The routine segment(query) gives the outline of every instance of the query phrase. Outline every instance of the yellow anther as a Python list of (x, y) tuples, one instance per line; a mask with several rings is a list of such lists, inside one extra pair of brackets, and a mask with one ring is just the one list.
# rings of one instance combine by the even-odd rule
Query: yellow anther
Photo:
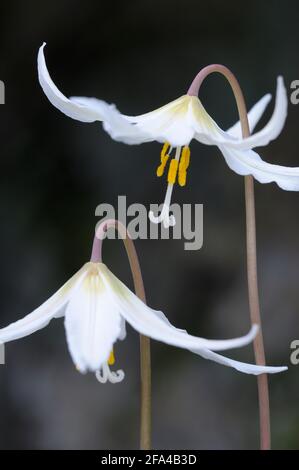
[(157, 176), (160, 177), (163, 175), (167, 162), (169, 158), (169, 154), (167, 154), (168, 148), (169, 150), (170, 144), (167, 142), (165, 142), (163, 146), (161, 151), (160, 158), (161, 162), (156, 171)]
[(186, 171), (184, 172), (180, 172), (178, 175), (178, 182), (181, 187), (184, 187), (186, 184), (187, 173)]
[(169, 155), (161, 155), (161, 163), (158, 167), (156, 171), (157, 176), (160, 177), (163, 175), (167, 162), (169, 158)]
[(180, 186), (185, 186), (186, 184), (187, 170), (190, 164), (190, 149), (188, 146), (184, 146), (182, 152), (180, 161), (179, 165), (178, 176), (178, 182)]
[(171, 145), (167, 142), (165, 142), (162, 148), (161, 153), (161, 162), (162, 160), (162, 156), (163, 158), (166, 154), (167, 156), (167, 152), (170, 146)]
[(177, 173), (178, 169), (178, 160), (174, 159), (172, 159), (170, 163), (168, 174), (168, 183), (171, 184), (175, 184), (176, 180)]
[(108, 361), (108, 365), (110, 366), (114, 365), (115, 361), (114, 351), (112, 350), (109, 356)]
[(188, 146), (184, 146), (182, 150), (180, 162), (180, 167), (183, 166), (186, 171), (189, 166), (190, 162), (190, 153), (191, 155), (190, 149)]

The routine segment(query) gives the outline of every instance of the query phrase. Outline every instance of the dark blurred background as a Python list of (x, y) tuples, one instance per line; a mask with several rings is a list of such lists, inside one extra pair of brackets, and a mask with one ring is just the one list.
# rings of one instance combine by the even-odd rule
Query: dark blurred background
[[(283, 74), (288, 89), (292, 80), (299, 79), (298, 1), (188, 1), (150, 0), (121, 2), (79, 1), (40, 2), (2, 1), (0, 16), (0, 78), (6, 84), (6, 104), (0, 107), (1, 159), (0, 207), (1, 215), (1, 291), (0, 325), (4, 326), (28, 313), (43, 302), (88, 260), (96, 218), (94, 212), (99, 203), (117, 204), (117, 195), (127, 195), (127, 203), (161, 203), (165, 193), (165, 182), (155, 177), (160, 151), (159, 143), (129, 146), (112, 141), (99, 124), (83, 124), (65, 117), (49, 103), (38, 84), (36, 66), (37, 49), (45, 40), (48, 66), (55, 82), (66, 95), (95, 96), (116, 104), (123, 113), (138, 114), (151, 110), (185, 93), (192, 79), (201, 67), (216, 62), (229, 66), (239, 78), (249, 107), (267, 92), (275, 93), (276, 75)], [(127, 379), (119, 385), (100, 385), (92, 374), (83, 376), (76, 371), (67, 350), (62, 320), (54, 320), (47, 328), (31, 336), (6, 345), (6, 366), (0, 366), (0, 448), (5, 449), (18, 448), (99, 449), (136, 448), (138, 444), (139, 378), (138, 335), (129, 328), (127, 340), (116, 346), (116, 366), (125, 370)], [(201, 336), (225, 338), (244, 334), (249, 326), (246, 282), (243, 178), (230, 171), (218, 150), (193, 142), (191, 148), (191, 163), (187, 188), (174, 190), (174, 203), (204, 203), (204, 247), (198, 251), (184, 251), (181, 240), (139, 240), (136, 244), (141, 262), (149, 305), (164, 311), (173, 323)], [(216, 449), (258, 448), (257, 379), (153, 341), (153, 444), (155, 448)], [(299, 447), (299, 368), (289, 364), (290, 342), (299, 337), (299, 249), (298, 194), (283, 191), (273, 184), (263, 185), (256, 183), (259, 281), (267, 360), (272, 365), (291, 365), (288, 373), (270, 377), (273, 447), (292, 449)], [(298, 140), (299, 106), (290, 105), (286, 126), (279, 139), (259, 152), (269, 162), (299, 167)], [(201, 98), (210, 113), (224, 129), (238, 119), (231, 92), (223, 78), (212, 76), (202, 86)], [(132, 281), (121, 241), (106, 241), (103, 260), (132, 289)], [(227, 353), (237, 359), (253, 361), (252, 347)], [(272, 102), (260, 125), (271, 116)]]

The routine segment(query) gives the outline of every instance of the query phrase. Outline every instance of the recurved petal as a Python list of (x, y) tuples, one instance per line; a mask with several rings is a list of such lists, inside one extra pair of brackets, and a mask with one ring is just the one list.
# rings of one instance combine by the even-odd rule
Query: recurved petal
[(47, 326), (51, 319), (57, 317), (61, 316), (65, 313), (62, 310), (65, 306), (82, 281), (82, 280), (86, 274), (86, 264), (65, 284), (52, 296), (45, 302), (31, 313), (19, 320), (0, 330), (0, 341), (5, 343), (14, 340), (27, 336), (34, 332)]
[(45, 94), (53, 105), (67, 116), (80, 121), (85, 122), (103, 121), (103, 127), (114, 140), (121, 141), (128, 144), (138, 144), (153, 140), (152, 136), (147, 134), (129, 121), (129, 119), (124, 117), (113, 104), (109, 104), (104, 101), (95, 98), (81, 97), (74, 97), (68, 98), (60, 92), (50, 77), (46, 64), (44, 53), (45, 42), (39, 49), (38, 58), (38, 71), (39, 81)]
[[(287, 367), (256, 366), (258, 365), (245, 363), (227, 358), (223, 356), (211, 351), (207, 349), (198, 349), (189, 351), (200, 356), (204, 358), (226, 366), (231, 367), (241, 372), (249, 374), (258, 375), (264, 373), (276, 373), (281, 372), (287, 370)], [(152, 313), (156, 315), (163, 321), (172, 328), (187, 334), (186, 330), (179, 330), (174, 327), (169, 321), (162, 311), (152, 311)]]
[(289, 368), (287, 367), (259, 366), (238, 361), (228, 358), (207, 349), (203, 349), (199, 350), (193, 350), (192, 352), (203, 357), (204, 358), (226, 366), (231, 367), (243, 373), (257, 375), (264, 374), (262, 373), (272, 374), (281, 372), (285, 371)]
[(118, 111), (114, 105), (110, 105), (106, 110), (105, 115), (103, 122), (103, 127), (106, 132), (115, 140), (121, 142), (131, 145), (139, 144), (155, 140), (155, 136), (152, 135), (145, 130), (140, 128), (136, 125), (131, 123)]
[(77, 368), (82, 372), (89, 370), (94, 371), (98, 370), (107, 360), (115, 342), (121, 333), (121, 317), (115, 304), (112, 302), (108, 293), (98, 274), (96, 265), (87, 275), (77, 291), (68, 304), (65, 314), (65, 323), (66, 335), (70, 353)]
[[(252, 133), (255, 127), (259, 121), (263, 114), (268, 104), (271, 99), (271, 94), (266, 94), (252, 107), (248, 113), (248, 119), (249, 123), (250, 133)], [(225, 132), (236, 138), (241, 139), (242, 137), (242, 133), (240, 121), (237, 122)]]
[(71, 97), (70, 101), (94, 111), (95, 114), (102, 116), (103, 126), (104, 130), (115, 140), (129, 144), (138, 144), (154, 140), (150, 135), (140, 129), (135, 125), (130, 122), (130, 120), (119, 112), (114, 104), (109, 104), (104, 101), (95, 98), (83, 97)]
[(284, 83), (283, 79), (281, 76), (277, 78), (277, 85), (275, 105), (274, 111), (269, 121), (263, 129), (253, 134), (249, 137), (236, 141), (228, 141), (227, 144), (232, 147), (240, 149), (249, 149), (260, 146), (264, 146), (268, 144), (272, 140), (276, 139), (281, 132), (285, 123), (287, 115), (287, 109), (288, 101), (286, 89)]
[[(256, 366), (258, 365), (245, 363), (227, 358), (223, 356), (211, 351), (207, 349), (200, 349), (196, 350), (190, 350), (191, 352), (200, 356), (204, 358), (226, 366), (231, 367), (241, 372), (249, 374), (258, 375), (264, 373), (276, 373), (281, 372), (287, 370), (287, 367)], [(170, 326), (175, 329), (171, 324), (163, 312), (157, 311), (151, 311), (156, 315), (162, 320)], [(177, 330), (182, 332), (187, 333), (186, 330)]]
[(242, 150), (229, 148), (226, 146), (219, 146), (220, 149), (228, 165), (232, 170), (241, 175), (252, 175), (255, 179), (261, 183), (266, 183), (275, 182), (281, 189), (292, 191), (299, 191), (299, 167), (288, 167), (271, 164), (264, 162), (256, 152), (252, 150)]
[(91, 102), (84, 104), (74, 100), (69, 99), (61, 93), (52, 80), (47, 69), (44, 53), (44, 48), (46, 44), (45, 42), (40, 48), (38, 54), (38, 75), (40, 84), (44, 92), (49, 100), (55, 107), (68, 116), (74, 119), (84, 122), (93, 122), (99, 120), (100, 122), (103, 118), (100, 108), (96, 109)]
[(192, 125), (195, 135), (194, 134), (195, 139), (204, 144), (209, 145), (216, 145), (225, 144), (228, 142), (238, 142), (238, 140), (227, 132), (221, 129), (213, 119), (207, 112), (198, 97), (193, 96), (190, 97), (189, 110), (189, 119)]
[[(223, 350), (245, 346), (251, 342), (257, 334), (258, 328), (255, 324), (248, 334), (242, 337), (228, 340), (209, 340), (204, 338), (192, 336), (181, 330), (177, 329), (170, 324), (166, 318), (162, 312), (157, 312), (148, 307), (119, 280), (111, 272), (104, 264), (99, 264), (99, 271), (107, 290), (110, 293), (115, 305), (120, 313), (130, 325), (140, 333), (168, 344), (186, 349), (198, 349), (205, 348), (213, 350)], [(161, 318), (162, 314), (164, 318)]]

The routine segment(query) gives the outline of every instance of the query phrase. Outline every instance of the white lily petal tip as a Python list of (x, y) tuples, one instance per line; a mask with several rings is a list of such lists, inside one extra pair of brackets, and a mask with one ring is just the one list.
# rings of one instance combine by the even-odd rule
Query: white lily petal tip
[(50, 76), (47, 66), (44, 51), (45, 41), (39, 49), (37, 61), (38, 73), (38, 78), (41, 86), (45, 94), (52, 105), (67, 116), (78, 121), (91, 123), (97, 121), (102, 121), (103, 117), (102, 113), (107, 111), (107, 105), (98, 100), (91, 98), (83, 98), (84, 102), (77, 102), (66, 97), (57, 87)]
[(279, 75), (277, 78), (277, 95), (279, 95), (279, 91), (281, 91), (284, 95), (284, 96), (286, 103), (285, 103), (287, 107), (287, 91), (285, 86), (284, 79), (282, 75)]
[(261, 100), (261, 102), (262, 100), (265, 107), (266, 109), (266, 107), (271, 100), (272, 99), (272, 95), (271, 93), (267, 93)]
[(38, 54), (38, 64), (40, 64), (45, 61), (44, 54), (44, 49), (47, 43), (46, 42), (42, 42), (44, 43), (39, 47)]
[(75, 366), (76, 370), (82, 374), (85, 374), (86, 373), (86, 369), (85, 369), (81, 367), (77, 364)]
[(288, 370), (288, 367), (286, 366), (260, 366), (260, 367), (265, 369), (265, 371), (259, 373), (254, 375), (260, 375), (264, 373), (269, 374), (274, 374), (284, 372)]

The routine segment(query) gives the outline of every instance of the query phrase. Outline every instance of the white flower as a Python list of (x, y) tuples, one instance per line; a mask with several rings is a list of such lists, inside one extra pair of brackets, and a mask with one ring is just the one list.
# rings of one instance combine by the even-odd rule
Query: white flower
[[(261, 183), (276, 182), (282, 189), (299, 191), (299, 167), (293, 168), (266, 163), (260, 157), (252, 148), (266, 145), (279, 135), (284, 125), (287, 113), (287, 96), (282, 77), (278, 77), (275, 107), (272, 117), (266, 126), (260, 131), (246, 138), (242, 138), (239, 122), (225, 132), (216, 123), (205, 110), (198, 97), (187, 94), (156, 110), (139, 116), (129, 116), (121, 114), (115, 106), (94, 98), (78, 97), (67, 98), (60, 92), (51, 79), (47, 69), (43, 52), (45, 44), (39, 49), (38, 60), (38, 70), (40, 83), (46, 95), (52, 104), (69, 117), (84, 122), (102, 121), (104, 129), (108, 132), (113, 139), (129, 144), (137, 144), (153, 141), (158, 141), (165, 144), (161, 153), (161, 162), (157, 170), (157, 175), (162, 176), (169, 160), (168, 187), (163, 210), (159, 217), (149, 215), (153, 222), (163, 222), (166, 227), (175, 223), (174, 217), (168, 215), (173, 187), (177, 180), (180, 186), (185, 186), (187, 171), (190, 161), (190, 154), (189, 145), (191, 140), (195, 139), (205, 144), (218, 146), (230, 168), (240, 175), (251, 175)], [(251, 110), (248, 114), (251, 132), (254, 129), (270, 99), (271, 95), (267, 94)], [(171, 151), (175, 152), (174, 158), (170, 158)]]
[(253, 340), (257, 333), (258, 328), (255, 324), (248, 334), (242, 337), (228, 340), (210, 340), (190, 335), (183, 330), (178, 329), (171, 325), (163, 313), (150, 308), (133, 293), (118, 279), (111, 272), (103, 263), (88, 262), (60, 289), (54, 295), (38, 308), (22, 319), (0, 330), (0, 341), (4, 343), (29, 335), (47, 325), (51, 319), (64, 316), (67, 342), (71, 356), (79, 372), (93, 371), (97, 373), (97, 378), (102, 382), (110, 381), (114, 383), (122, 380), (125, 373), (121, 370), (115, 372), (111, 371), (109, 366), (114, 364), (114, 343), (118, 340), (123, 340), (126, 335), (125, 323), (127, 322), (138, 332), (149, 337), (173, 346), (187, 349), (203, 357), (228, 366), (249, 374), (276, 373), (286, 370), (286, 367), (273, 367), (259, 366), (238, 362), (221, 356), (212, 351), (223, 350), (245, 346)]

